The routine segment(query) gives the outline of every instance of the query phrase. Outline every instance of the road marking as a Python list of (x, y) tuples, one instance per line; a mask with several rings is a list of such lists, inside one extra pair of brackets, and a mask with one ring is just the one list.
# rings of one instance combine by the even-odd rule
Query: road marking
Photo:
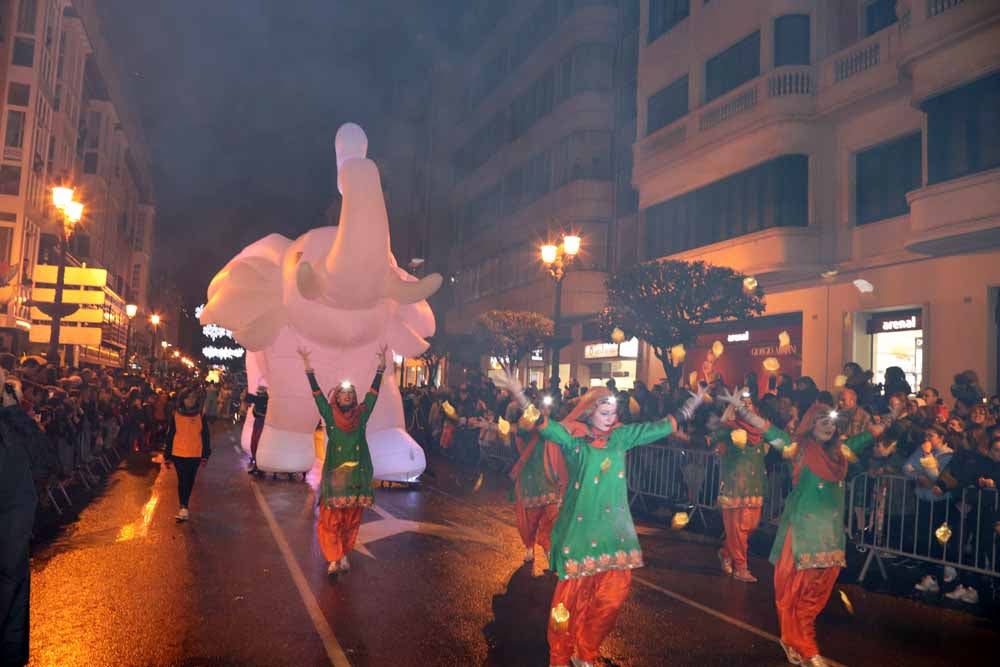
[[(764, 630), (700, 603), (692, 599), (663, 587), (633, 573), (633, 580), (650, 589), (658, 592), (678, 602), (682, 603), (734, 626), (742, 629), (777, 644), (780, 642), (780, 638)], [(516, 524), (512, 524), (493, 513), (477, 506), (463, 499), (425, 482), (423, 486), (448, 498), (457, 501), (486, 516), (504, 525), (516, 528)], [(827, 663), (833, 667), (847, 667), (842, 664), (824, 656)]]
[(264, 515), (270, 530), (282, 555), (314, 626), (323, 643), (332, 667), (351, 667), (347, 657), (337, 640), (315, 597), (310, 588), (281, 528), (256, 482), (251, 481), (251, 487), (261, 510)]

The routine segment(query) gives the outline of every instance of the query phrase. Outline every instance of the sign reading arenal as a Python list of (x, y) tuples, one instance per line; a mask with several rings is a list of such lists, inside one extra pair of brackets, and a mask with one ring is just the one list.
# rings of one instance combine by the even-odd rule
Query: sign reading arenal
[(867, 322), (866, 331), (871, 335), (882, 333), (905, 331), (916, 331), (922, 329), (922, 310), (905, 310), (873, 314)]

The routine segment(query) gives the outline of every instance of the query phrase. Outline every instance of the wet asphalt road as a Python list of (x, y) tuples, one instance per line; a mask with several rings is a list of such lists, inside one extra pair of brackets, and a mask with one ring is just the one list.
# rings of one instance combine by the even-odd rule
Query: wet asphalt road
[[(32, 666), (352, 665), (356, 666), (547, 666), (545, 630), (555, 578), (541, 573), (539, 564), (525, 567), (503, 476), (487, 475), (481, 488), (444, 462), (435, 460), (422, 488), (377, 490), (377, 507), (366, 513), (351, 573), (330, 579), (314, 536), (316, 470), (306, 482), (254, 480), (245, 474), (245, 459), (235, 450), (235, 431), (220, 430), (215, 439), (213, 460), (198, 476), (189, 524), (176, 524), (176, 475), (137, 455), (112, 475), (104, 491), (69, 527), (35, 550), (32, 563)], [(720, 576), (712, 547), (653, 524), (639, 526), (647, 567), (637, 571), (631, 595), (603, 651), (609, 665), (642, 667), (663, 665), (776, 667), (787, 664), (773, 637), (777, 632), (769, 565), (760, 558), (751, 564), (762, 582), (748, 586)], [(902, 666), (989, 664), (1000, 636), (984, 621), (961, 611), (937, 608), (843, 584), (856, 610), (852, 617), (835, 594), (819, 621), (819, 639), (825, 653), (840, 664)]]

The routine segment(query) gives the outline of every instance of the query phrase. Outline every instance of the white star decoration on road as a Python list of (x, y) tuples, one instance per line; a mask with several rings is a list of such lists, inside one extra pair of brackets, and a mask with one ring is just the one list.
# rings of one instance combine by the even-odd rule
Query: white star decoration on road
[(396, 517), (379, 505), (374, 505), (370, 508), (383, 519), (382, 520), (363, 523), (360, 528), (355, 548), (357, 552), (374, 559), (376, 558), (365, 546), (373, 542), (396, 535), (409, 532), (435, 536), (454, 541), (462, 540), (487, 544), (495, 544), (495, 539), (479, 531), (452, 523), (448, 525), (400, 519)]

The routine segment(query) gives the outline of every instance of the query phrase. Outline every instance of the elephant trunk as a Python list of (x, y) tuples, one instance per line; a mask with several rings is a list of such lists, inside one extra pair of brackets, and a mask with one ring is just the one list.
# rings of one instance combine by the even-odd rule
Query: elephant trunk
[(324, 292), (329, 301), (343, 308), (369, 308), (383, 297), (390, 265), (389, 226), (378, 170), (373, 161), (362, 158), (349, 160), (341, 166), (339, 176), (344, 194), (336, 238), (323, 264)]

